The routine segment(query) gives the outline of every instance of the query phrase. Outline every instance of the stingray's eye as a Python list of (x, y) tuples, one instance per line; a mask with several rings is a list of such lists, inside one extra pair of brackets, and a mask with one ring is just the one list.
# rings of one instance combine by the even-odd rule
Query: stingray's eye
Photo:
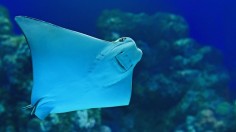
[(123, 37), (119, 39), (119, 42), (124, 42), (126, 39), (126, 37)]
[(128, 37), (124, 37), (120, 38), (113, 42), (124, 42), (129, 39), (126, 38)]

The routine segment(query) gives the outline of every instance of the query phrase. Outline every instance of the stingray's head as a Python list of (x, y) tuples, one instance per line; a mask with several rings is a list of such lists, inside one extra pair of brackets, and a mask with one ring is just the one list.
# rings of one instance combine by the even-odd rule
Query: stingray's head
[(135, 60), (136, 64), (139, 60), (140, 61), (141, 58), (143, 53), (142, 53), (141, 49), (138, 48), (135, 42), (132, 38), (126, 37), (122, 37), (118, 39), (115, 42), (119, 43), (117, 44), (119, 45), (115, 48), (116, 52), (125, 53), (127, 54), (127, 56), (131, 57), (134, 62)]
[(131, 84), (133, 70), (135, 66), (140, 60), (142, 56), (142, 51), (137, 47), (135, 42), (130, 38), (126, 37), (123, 37), (112, 43), (115, 45), (110, 45), (110, 47), (108, 47), (108, 52), (106, 48), (105, 51), (103, 55), (101, 56), (105, 57), (97, 62), (99, 62), (96, 66), (93, 73), (100, 73), (98, 74), (93, 74), (93, 79), (96, 80), (101, 80), (98, 85), (102, 84), (105, 88), (106, 87), (117, 85), (121, 83), (123, 83), (128, 86), (125, 86), (127, 89), (130, 88)]
[(141, 59), (143, 53), (142, 52), (137, 46), (133, 39), (132, 39), (128, 37), (122, 37), (115, 41), (115, 43), (118, 45), (112, 50), (114, 50), (116, 61), (117, 59), (117, 62), (124, 70), (125, 71), (129, 70), (130, 68), (134, 68), (134, 67)]

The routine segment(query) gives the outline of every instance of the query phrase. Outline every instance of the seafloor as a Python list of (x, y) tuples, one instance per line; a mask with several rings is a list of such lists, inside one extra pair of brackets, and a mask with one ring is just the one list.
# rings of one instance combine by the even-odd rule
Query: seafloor
[(133, 89), (131, 102), (129, 106), (112, 108), (85, 110), (72, 112), (61, 114), (51, 114), (45, 121), (41, 121), (36, 118), (30, 117), (30, 112), (20, 109), (29, 104), (32, 85), (32, 74), (31, 57), (29, 49), (23, 36), (14, 34), (8, 12), (4, 7), (0, 7), (0, 102), (0, 132), (78, 132), (172, 132), (236, 132), (236, 104), (228, 100), (228, 84), (230, 80), (229, 75), (224, 67), (221, 53), (212, 47), (202, 45), (188, 36), (189, 27), (185, 19), (177, 15), (159, 12), (151, 16), (146, 14), (136, 14), (124, 12), (116, 10), (107, 10), (102, 13), (97, 22), (100, 38), (107, 40), (114, 40), (123, 36), (128, 36), (134, 39), (144, 54), (142, 60), (135, 69), (133, 81)]

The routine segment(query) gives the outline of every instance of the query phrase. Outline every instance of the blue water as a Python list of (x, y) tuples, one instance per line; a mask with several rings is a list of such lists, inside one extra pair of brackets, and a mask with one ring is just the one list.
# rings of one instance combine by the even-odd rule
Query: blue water
[[(230, 0), (225, 1), (209, 0), (129, 0), (131, 1), (123, 0), (116, 1), (106, 0), (101, 1), (89, 0), (85, 1), (73, 0), (42, 0), (38, 1), (26, 0), (16, 1), (4, 0), (0, 0), (0, 4), (6, 6), (9, 10), (12, 18), (17, 15), (24, 15), (44, 20), (64, 27), (82, 32), (91, 35), (96, 36), (96, 21), (101, 12), (105, 9), (118, 9), (131, 12), (137, 13), (144, 12), (149, 14), (153, 14), (159, 11), (165, 12), (169, 12), (183, 16), (186, 19), (190, 26), (190, 35), (199, 42), (204, 44), (211, 45), (219, 49), (224, 53), (225, 63), (226, 67), (231, 70), (232, 76), (231, 89), (235, 91), (231, 93), (236, 93), (236, 75), (232, 71), (236, 72), (236, 52), (233, 50), (236, 50), (236, 37), (235, 39), (236, 31), (236, 14), (235, 16), (236, 8), (236, 1)], [(14, 23), (15, 30), (20, 33), (19, 29), (18, 29)]]

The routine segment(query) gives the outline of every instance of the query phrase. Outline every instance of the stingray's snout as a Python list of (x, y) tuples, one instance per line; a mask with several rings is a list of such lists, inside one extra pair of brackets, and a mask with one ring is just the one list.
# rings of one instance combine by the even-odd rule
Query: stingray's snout
[(141, 60), (143, 53), (141, 50), (141, 49), (138, 48), (135, 42), (131, 39), (130, 38), (131, 45), (129, 51), (128, 49), (130, 58), (132, 58), (133, 65), (134, 63), (135, 65)]
[(133, 53), (134, 58), (133, 56), (134, 60), (133, 60), (135, 64), (139, 62), (141, 60), (143, 53), (144, 52), (140, 51), (142, 50), (136, 47), (136, 49)]
[(138, 62), (139, 61), (140, 61), (142, 57), (143, 53), (141, 49), (137, 48), (137, 54), (136, 52), (137, 56), (136, 54), (137, 58), (136, 56)]

